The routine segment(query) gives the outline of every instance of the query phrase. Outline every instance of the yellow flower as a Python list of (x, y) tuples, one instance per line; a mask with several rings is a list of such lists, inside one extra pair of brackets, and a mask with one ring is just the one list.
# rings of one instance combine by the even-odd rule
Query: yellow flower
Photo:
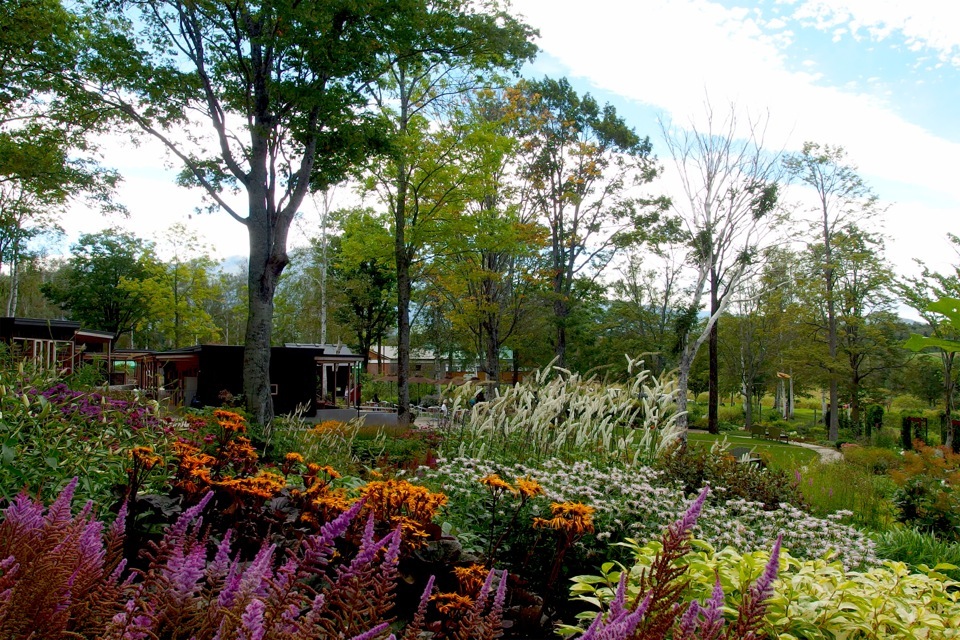
[(522, 497), (527, 498), (545, 494), (543, 487), (536, 481), (528, 477), (524, 478), (517, 477), (516, 480), (516, 487)]
[(552, 528), (572, 536), (577, 536), (594, 531), (592, 519), (595, 508), (577, 502), (551, 503), (551, 519), (535, 518), (533, 522), (534, 527)]
[(285, 461), (290, 464), (297, 463), (304, 464), (304, 458), (300, 453), (296, 452), (290, 452), (285, 455)]
[(147, 446), (139, 446), (131, 449), (131, 456), (136, 464), (144, 470), (150, 470), (158, 464), (162, 462), (162, 458), (154, 453), (152, 448)]
[(485, 485), (494, 492), (498, 491), (508, 491), (516, 496), (517, 490), (512, 486), (501, 478), (496, 474), (490, 474), (480, 479), (480, 483)]
[(461, 614), (470, 610), (473, 606), (473, 599), (467, 596), (455, 593), (440, 592), (431, 596), (430, 599), (435, 605), (440, 613), (444, 615)]
[(487, 568), (482, 565), (472, 564), (466, 567), (453, 567), (454, 574), (459, 583), (461, 592), (474, 597), (478, 594), (484, 583), (489, 572)]

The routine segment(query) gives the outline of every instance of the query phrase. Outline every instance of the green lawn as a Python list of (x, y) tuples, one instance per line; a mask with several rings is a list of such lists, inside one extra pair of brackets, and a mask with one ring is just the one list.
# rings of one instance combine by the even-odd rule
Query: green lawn
[(725, 438), (730, 448), (737, 447), (749, 447), (754, 449), (756, 453), (769, 458), (769, 464), (772, 468), (787, 469), (794, 469), (815, 461), (818, 457), (818, 453), (813, 450), (791, 444), (754, 438), (749, 435), (735, 432), (729, 432), (716, 435), (700, 432), (689, 432), (688, 441), (695, 444), (702, 444), (709, 447), (718, 440)]

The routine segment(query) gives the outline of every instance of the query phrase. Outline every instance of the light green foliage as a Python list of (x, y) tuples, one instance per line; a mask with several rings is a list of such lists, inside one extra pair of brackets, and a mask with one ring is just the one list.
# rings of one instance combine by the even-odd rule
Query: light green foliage
[(800, 489), (815, 514), (822, 515), (842, 510), (852, 514), (850, 521), (869, 530), (882, 531), (893, 525), (896, 519), (892, 500), (896, 487), (891, 478), (883, 475), (877, 475), (861, 466), (846, 462), (824, 463), (817, 462), (808, 466), (802, 473)]
[[(840, 562), (826, 558), (800, 561), (783, 550), (780, 555), (780, 569), (773, 596), (769, 601), (763, 632), (780, 640), (856, 639), (889, 640), (923, 638), (960, 638), (960, 584), (949, 579), (941, 571), (956, 569), (953, 565), (941, 564), (912, 573), (904, 563), (887, 561), (876, 567), (861, 571), (846, 570)], [(725, 612), (729, 614), (738, 607), (747, 588), (760, 576), (769, 557), (769, 551), (739, 552), (729, 547), (718, 551), (702, 540), (694, 540), (694, 551), (680, 561), (688, 567), (685, 577), (690, 580), (684, 600), (704, 602), (709, 598), (718, 577), (725, 595)], [(578, 576), (570, 592), (578, 598), (595, 605), (611, 601), (622, 569), (613, 563), (606, 563), (600, 576)], [(647, 568), (660, 546), (659, 541), (642, 545), (631, 541), (626, 546), (635, 554), (636, 563), (629, 569), (628, 602), (637, 592), (640, 573)], [(588, 612), (583, 618), (592, 619), (595, 614)]]
[(166, 233), (161, 247), (165, 260), (151, 263), (147, 278), (125, 281), (124, 288), (147, 302), (149, 313), (137, 330), (141, 344), (145, 335), (150, 339), (149, 346), (156, 348), (178, 348), (194, 344), (216, 342), (220, 336), (214, 321), (207, 309), (211, 301), (223, 297), (213, 277), (213, 270), (218, 264), (207, 255), (208, 247), (201, 244), (195, 233), (182, 224), (177, 222)]
[[(524, 382), (508, 388), (488, 402), (478, 403), (471, 411), (459, 441), (450, 440), (459, 448), (459, 454), (524, 461), (541, 461), (550, 457), (620, 461), (630, 465), (650, 460), (668, 447), (681, 434), (676, 426), (677, 415), (674, 406), (676, 392), (672, 381), (653, 377), (647, 370), (637, 369), (643, 362), (629, 360), (630, 379), (620, 385), (608, 384), (551, 366), (546, 367)], [(458, 391), (454, 411), (478, 391), (466, 384)]]
[(149, 309), (147, 296), (133, 284), (150, 277), (156, 262), (152, 244), (141, 239), (130, 233), (115, 229), (109, 229), (99, 233), (82, 235), (76, 244), (71, 247), (72, 255), (60, 277), (40, 287), (45, 296), (69, 312), (71, 318), (81, 323), (85, 328), (111, 332), (119, 335), (132, 330), (147, 316)]

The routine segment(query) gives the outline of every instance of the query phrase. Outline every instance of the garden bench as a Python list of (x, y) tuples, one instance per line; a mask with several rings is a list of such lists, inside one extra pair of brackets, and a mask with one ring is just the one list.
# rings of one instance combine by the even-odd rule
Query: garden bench
[(759, 467), (761, 464), (761, 458), (753, 454), (753, 449), (746, 447), (734, 447), (729, 450), (729, 454), (733, 456), (738, 462), (742, 462), (748, 464), (753, 464)]
[(751, 437), (756, 438), (766, 438), (766, 428), (762, 426), (757, 425), (753, 425), (750, 429)]

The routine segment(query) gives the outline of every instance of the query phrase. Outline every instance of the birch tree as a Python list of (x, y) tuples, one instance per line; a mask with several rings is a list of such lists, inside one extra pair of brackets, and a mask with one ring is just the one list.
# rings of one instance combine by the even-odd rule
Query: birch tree
[(685, 412), (690, 372), (696, 355), (702, 345), (709, 340), (710, 356), (710, 372), (708, 425), (712, 433), (718, 432), (719, 387), (718, 382), (718, 321), (745, 279), (758, 272), (760, 265), (760, 248), (771, 230), (778, 204), (779, 158), (777, 153), (770, 153), (763, 147), (766, 118), (740, 120), (733, 106), (723, 118), (717, 118), (709, 104), (703, 126), (693, 124), (685, 130), (660, 124), (684, 194), (674, 200), (673, 209), (686, 231), (690, 248), (687, 260), (693, 270), (691, 296), (687, 316), (692, 318), (706, 297), (708, 306), (708, 318), (702, 326), (692, 322), (686, 324), (680, 336), (678, 409)]

